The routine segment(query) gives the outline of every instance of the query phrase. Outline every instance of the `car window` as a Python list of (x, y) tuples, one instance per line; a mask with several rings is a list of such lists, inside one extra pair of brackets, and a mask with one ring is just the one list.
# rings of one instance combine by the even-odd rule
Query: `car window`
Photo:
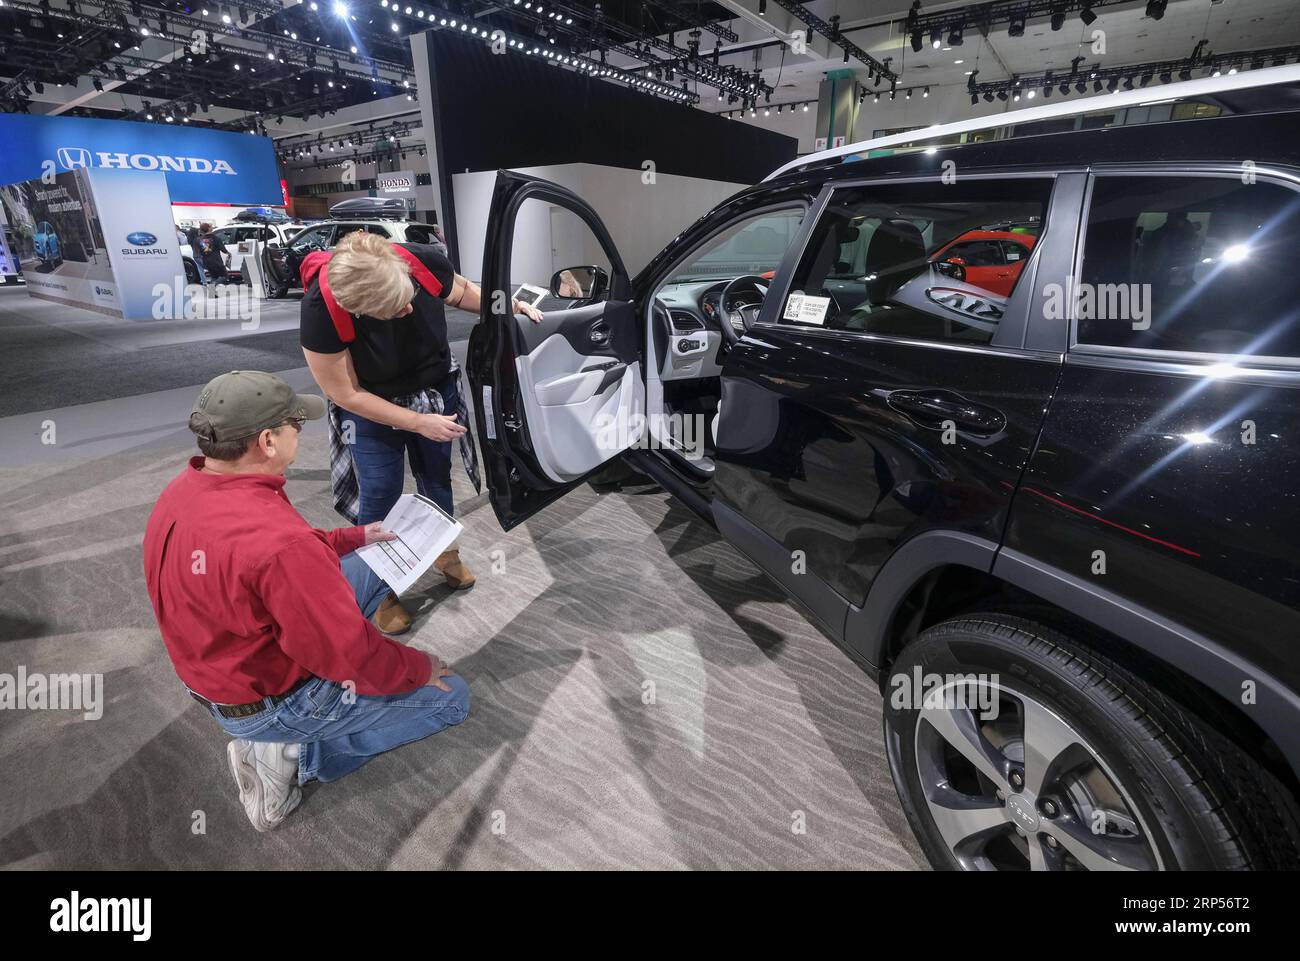
[(979, 267), (987, 267), (1000, 266), (1006, 263), (1002, 247), (997, 240), (978, 240), (955, 244), (943, 252), (946, 259), (958, 258), (964, 262), (966, 266)]
[(429, 244), (433, 243), (432, 233), (428, 228), (421, 225), (410, 224), (405, 227), (405, 240), (410, 243)]
[(1300, 357), (1300, 314), (1296, 309), (1300, 283), (1297, 272), (1285, 265), (1300, 243), (1300, 194), (1290, 188), (1262, 180), (1246, 184), (1240, 178), (1111, 176), (1095, 180), (1086, 228), (1081, 284), (1073, 294), (1078, 343), (1188, 352)]
[(920, 183), (842, 188), (835, 192), (812, 233), (778, 317), (785, 323), (922, 339), (981, 343), (991, 341), (1010, 295), (1019, 282), (1023, 258), (990, 277), (966, 268), (1006, 263), (998, 241), (970, 235), (993, 231), (1020, 231), (1035, 237), (1041, 230), (1051, 190), (1051, 178), (1010, 180), (969, 178), (956, 184)]
[(748, 274), (760, 275), (772, 272), (778, 267), (798, 231), (804, 212), (801, 207), (759, 213), (735, 222), (707, 241), (677, 266), (666, 282), (670, 284), (717, 279), (730, 279)]
[(1030, 250), (1027, 246), (1014, 241), (1003, 240), (1002, 243), (1004, 261), (1009, 264), (1024, 260), (1029, 256)]
[(338, 226), (337, 233), (334, 240), (336, 246), (344, 237), (353, 232), (366, 229), (366, 225), (362, 224), (353, 223), (351, 224), (342, 224)]
[(323, 225), (304, 230), (295, 237), (290, 246), (296, 252), (303, 252), (328, 249), (330, 233), (333, 229), (332, 225)]

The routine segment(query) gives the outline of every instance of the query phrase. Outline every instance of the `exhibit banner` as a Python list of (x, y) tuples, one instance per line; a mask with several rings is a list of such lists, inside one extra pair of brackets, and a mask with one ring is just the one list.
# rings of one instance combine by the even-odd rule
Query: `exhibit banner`
[(100, 168), (162, 173), (173, 203), (282, 206), (284, 201), (274, 148), (270, 138), (243, 133), (177, 125), (164, 127), (155, 123), (62, 116), (0, 114), (0, 185), (37, 180), (75, 169)]
[(376, 192), (379, 197), (389, 197), (414, 198), (416, 191), (416, 176), (414, 171), (405, 170), (381, 173), (376, 174)]
[(97, 203), (122, 313), (127, 320), (185, 316), (185, 301), (173, 302), (164, 295), (183, 285), (185, 273), (164, 174), (101, 168), (88, 171), (93, 196)]
[(175, 286), (176, 278), (185, 276), (163, 174), (138, 171), (90, 168), (62, 172), (46, 180), (27, 181), (0, 188), (29, 293), (31, 297), (128, 319), (150, 319), (161, 316), (183, 316), (184, 304), (164, 305), (161, 314), (155, 304), (154, 285)]

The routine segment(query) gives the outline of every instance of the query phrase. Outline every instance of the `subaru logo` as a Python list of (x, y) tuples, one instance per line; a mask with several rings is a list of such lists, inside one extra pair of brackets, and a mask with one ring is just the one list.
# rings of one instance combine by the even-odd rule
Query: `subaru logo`
[(74, 148), (62, 147), (57, 150), (57, 158), (62, 169), (69, 170), (91, 166), (91, 154), (89, 150), (84, 148)]
[(157, 242), (157, 237), (151, 233), (140, 231), (128, 234), (126, 238), (129, 243), (136, 246), (154, 246)]

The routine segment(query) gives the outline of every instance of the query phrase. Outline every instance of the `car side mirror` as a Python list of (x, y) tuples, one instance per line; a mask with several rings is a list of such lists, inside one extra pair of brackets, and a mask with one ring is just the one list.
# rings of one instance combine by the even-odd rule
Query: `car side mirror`
[(609, 275), (601, 267), (593, 265), (571, 267), (556, 272), (551, 278), (549, 291), (552, 296), (563, 299), (580, 300), (596, 300), (604, 295), (609, 286)]

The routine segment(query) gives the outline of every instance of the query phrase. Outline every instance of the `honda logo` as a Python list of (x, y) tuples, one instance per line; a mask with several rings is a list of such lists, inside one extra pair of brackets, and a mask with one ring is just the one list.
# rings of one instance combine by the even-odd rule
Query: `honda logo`
[(63, 147), (58, 149), (57, 155), (60, 166), (64, 169), (69, 170), (91, 166), (91, 152), (84, 148), (73, 148)]

